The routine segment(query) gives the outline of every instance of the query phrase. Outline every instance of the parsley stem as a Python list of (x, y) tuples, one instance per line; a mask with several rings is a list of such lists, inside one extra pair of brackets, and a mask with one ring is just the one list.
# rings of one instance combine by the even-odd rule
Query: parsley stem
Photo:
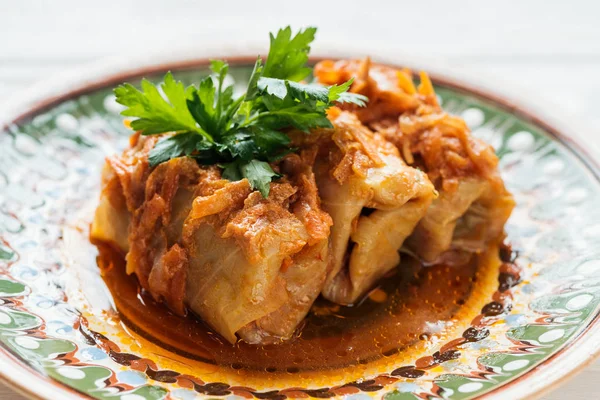
[(271, 113), (270, 111), (266, 111), (264, 112), (258, 113), (258, 114), (251, 118), (246, 121), (245, 120), (244, 126), (248, 126), (252, 124), (262, 117), (272, 114)]
[(196, 127), (196, 129), (194, 131), (199, 134), (212, 144), (216, 143), (215, 142), (211, 135), (210, 135), (200, 128), (198, 127)]
[[(219, 77), (218, 90), (216, 96), (216, 115), (220, 117), (222, 116), (222, 85), (223, 81), (222, 77)], [(221, 123), (221, 121), (219, 121), (219, 126)]]

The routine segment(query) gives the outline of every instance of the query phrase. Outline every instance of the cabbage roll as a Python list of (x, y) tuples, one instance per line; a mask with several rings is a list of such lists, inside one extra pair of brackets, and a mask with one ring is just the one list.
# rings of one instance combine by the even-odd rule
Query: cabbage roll
[(130, 137), (130, 147), (124, 151), (122, 155), (108, 157), (102, 171), (102, 183), (100, 199), (91, 228), (91, 235), (93, 239), (109, 243), (125, 254), (129, 251), (129, 245), (128, 238), (131, 215), (143, 203), (144, 185), (150, 170), (147, 159), (147, 154), (157, 142), (156, 138), (146, 138), (140, 141), (140, 135), (136, 133)]
[(322, 83), (331, 85), (340, 83), (352, 77), (356, 78), (350, 91), (367, 95), (370, 100), (365, 108), (344, 104), (344, 108), (355, 113), (360, 120), (396, 146), (406, 163), (425, 171), (439, 194), (407, 242), (408, 247), (424, 261), (428, 263), (450, 261), (459, 253), (476, 253), (482, 251), (490, 241), (499, 239), (503, 236), (504, 226), (514, 207), (514, 200), (505, 187), (497, 168), (498, 160), (491, 146), (472, 136), (464, 120), (444, 112), (439, 105), (431, 82), (426, 74), (421, 73), (421, 84), (417, 87), (413, 84), (412, 72), (371, 63), (370, 59), (360, 60), (323, 61), (315, 67), (315, 76)]
[[(308, 152), (290, 155), (278, 165), (283, 178), (272, 184), (268, 199), (252, 189), (246, 179), (234, 182), (222, 179), (218, 166), (202, 167), (189, 157), (176, 158), (149, 169), (147, 154), (155, 139), (138, 137), (133, 138), (133, 146), (120, 157), (109, 158), (103, 174), (103, 190), (92, 228), (92, 238), (113, 243), (126, 253), (126, 271), (136, 275), (141, 285), (158, 301), (164, 301), (175, 313), (184, 314), (189, 308), (231, 343), (239, 337), (251, 343), (268, 343), (290, 338), (320, 292), (324, 283), (329, 261), (328, 241), (331, 218), (321, 209), (311, 165), (316, 154)], [(124, 231), (128, 232), (127, 241), (123, 239)]]
[(400, 157), (396, 148), (380, 136), (362, 125), (355, 115), (347, 112), (334, 112), (330, 115), (334, 128), (327, 141), (319, 143), (321, 153), (315, 164), (315, 173), (323, 208), (334, 219), (330, 237), (332, 264), (322, 292), (324, 297), (338, 304), (353, 304), (376, 284), (379, 279), (398, 265), (400, 260), (399, 249), (424, 215), (435, 194), (433, 187), (425, 173), (406, 165)]
[(478, 253), (484, 250), (490, 240), (501, 238), (503, 234), (504, 226), (514, 206), (514, 201), (511, 195), (504, 190), (498, 191), (487, 180), (474, 178), (465, 178), (459, 182), (456, 188), (448, 191), (444, 190), (440, 191), (440, 195), (431, 205), (426, 215), (420, 222), (408, 241), (408, 245), (424, 260), (431, 263), (441, 261), (451, 262), (454, 255), (451, 250), (459, 250), (471, 253)]

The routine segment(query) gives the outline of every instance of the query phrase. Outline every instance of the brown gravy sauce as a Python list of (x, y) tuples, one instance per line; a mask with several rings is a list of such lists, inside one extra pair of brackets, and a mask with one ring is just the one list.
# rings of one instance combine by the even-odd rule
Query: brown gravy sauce
[(122, 255), (103, 244), (98, 244), (99, 251), (98, 262), (102, 276), (110, 291), (121, 319), (129, 328), (150, 341), (185, 357), (228, 368), (259, 371), (295, 373), (305, 371), (342, 368), (363, 364), (396, 354), (420, 341), (426, 340), (454, 317), (469, 297), (478, 274), (478, 257), (462, 265), (437, 265), (424, 267), (408, 255), (403, 255), (401, 265), (384, 279), (361, 303), (353, 307), (339, 306), (320, 298), (316, 301), (295, 338), (277, 345), (257, 346), (240, 341), (233, 345), (222, 338), (196, 316), (179, 317), (173, 314), (163, 305), (154, 301), (148, 293), (140, 290), (136, 277), (125, 274), (125, 263)]

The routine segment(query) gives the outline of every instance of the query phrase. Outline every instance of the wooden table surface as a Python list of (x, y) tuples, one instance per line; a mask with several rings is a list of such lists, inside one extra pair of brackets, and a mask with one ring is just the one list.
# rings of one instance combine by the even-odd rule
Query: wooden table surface
[[(522, 86), (525, 95), (556, 104), (568, 118), (583, 120), (592, 128), (592, 135), (584, 140), (600, 142), (600, 2), (580, 0), (561, 1), (529, 0), (486, 2), (479, 0), (361, 1), (347, 0), (342, 2), (310, 1), (299, 2), (230, 0), (226, 2), (134, 0), (103, 1), (57, 0), (52, 1), (18, 0), (0, 4), (0, 102), (39, 80), (48, 78), (59, 71), (109, 56), (165, 48), (171, 45), (179, 47), (205, 41), (213, 37), (266, 39), (266, 33), (288, 24), (295, 27), (314, 25), (319, 27), (318, 37), (328, 42), (377, 44), (394, 52), (437, 60), (448, 68), (464, 74), (495, 76), (499, 87), (506, 84)], [(543, 399), (590, 399), (599, 397), (594, 386), (600, 376), (600, 363), (597, 362)], [(0, 386), (0, 399), (23, 399), (8, 388)]]

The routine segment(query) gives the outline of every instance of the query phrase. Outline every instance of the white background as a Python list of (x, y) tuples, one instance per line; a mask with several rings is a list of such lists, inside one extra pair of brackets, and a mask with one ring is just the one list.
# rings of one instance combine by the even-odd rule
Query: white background
[[(351, 0), (289, 1), (214, 0), (210, 1), (106, 0), (0, 0), (0, 103), (38, 80), (51, 78), (54, 73), (110, 56), (176, 47), (194, 46), (215, 38), (247, 41), (259, 38), (266, 43), (268, 32), (288, 24), (297, 27), (312, 25), (319, 27), (318, 40), (343, 44), (360, 43), (386, 49), (389, 53), (429, 59), (447, 69), (475, 76), (492, 76), (500, 89), (505, 85), (522, 87), (523, 95), (554, 103), (569, 119), (586, 121), (592, 135), (584, 139), (600, 143), (600, 38), (600, 0), (505, 0), (499, 1), (469, 0), (355, 1)], [(592, 384), (600, 378), (600, 365), (598, 363), (544, 399), (586, 399), (599, 398)], [(16, 399), (8, 389), (0, 387), (0, 399)]]

